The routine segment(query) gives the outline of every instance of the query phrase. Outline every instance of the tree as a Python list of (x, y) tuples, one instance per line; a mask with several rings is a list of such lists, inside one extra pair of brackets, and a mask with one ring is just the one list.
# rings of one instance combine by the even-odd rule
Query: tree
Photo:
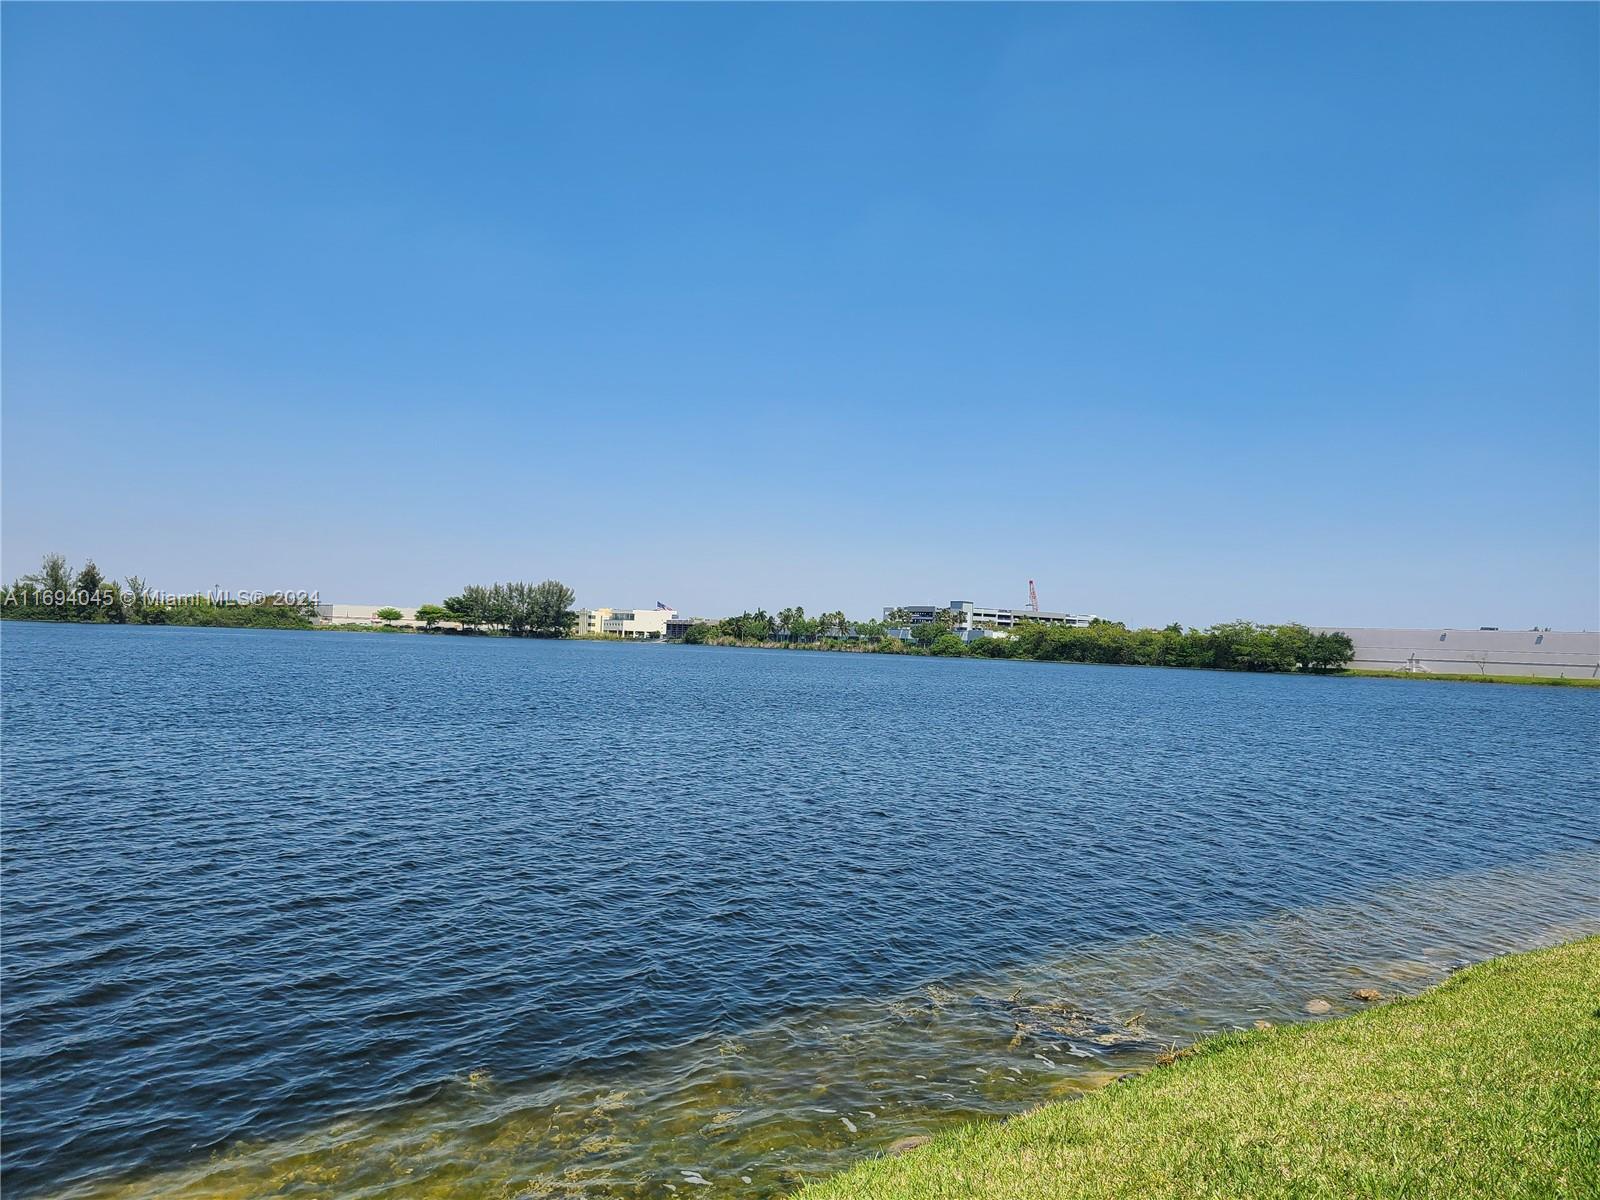
[(992, 658), (1007, 658), (1013, 655), (1015, 647), (1015, 640), (1009, 637), (1001, 638), (983, 637), (967, 645), (967, 653), (974, 656)]
[(690, 625), (685, 629), (682, 640), (685, 644), (696, 645), (705, 644), (715, 637), (720, 636), (720, 623), (696, 623)]
[(377, 609), (375, 615), (378, 619), (387, 623), (397, 621), (403, 618), (403, 614), (399, 609), (392, 607), (382, 607)]
[(495, 599), (490, 588), (479, 585), (467, 585), (459, 598), (465, 610), (465, 623), (475, 627), (485, 625), (495, 626), (499, 623), (495, 618), (498, 614)]
[(90, 599), (98, 596), (105, 577), (91, 558), (86, 562), (79, 572), (74, 583), (74, 589)]
[(546, 580), (536, 584), (522, 581), (465, 586), (460, 594), (446, 599), (442, 607), (424, 606), (433, 612), (433, 622), (428, 622), (420, 608), (417, 615), (432, 627), (438, 620), (454, 619), (467, 628), (486, 626), (504, 631), (514, 636), (568, 636), (576, 624), (576, 615), (572, 610), (573, 590), (556, 580)]
[[(43, 588), (48, 591), (59, 593), (63, 596), (72, 590), (72, 575), (65, 556), (58, 554), (52, 554), (44, 556), (38, 578)], [(57, 604), (63, 603), (65, 599), (56, 599)]]
[(416, 619), (423, 622), (426, 628), (433, 629), (437, 627), (440, 622), (451, 617), (449, 611), (443, 606), (431, 604), (422, 604), (415, 611)]
[(528, 632), (532, 623), (532, 585), (520, 582), (493, 585), (491, 591), (500, 595), (504, 610), (504, 617), (502, 623), (513, 636), (522, 636)]
[(575, 598), (573, 590), (558, 581), (548, 579), (532, 587), (528, 600), (528, 622), (532, 631), (539, 636), (565, 637), (571, 633), (578, 619), (572, 609)]
[(142, 624), (147, 618), (147, 586), (144, 580), (136, 575), (128, 575), (125, 580), (125, 605), (126, 619)]
[(1308, 669), (1313, 636), (1307, 627), (1293, 623), (1269, 628), (1269, 637), (1274, 643), (1273, 661), (1285, 670)]
[(800, 635), (801, 628), (805, 623), (805, 615), (803, 607), (798, 606), (781, 610), (776, 617), (776, 629), (785, 635), (786, 639), (792, 639)]
[(64, 554), (47, 554), (42, 557), (40, 571), (21, 578), (21, 585), (28, 591), (45, 594), (42, 598), (35, 597), (35, 602), (56, 610), (53, 615), (58, 619), (67, 619), (61, 610), (69, 603), (73, 589), (73, 577)]
[(1343, 632), (1312, 634), (1309, 640), (1305, 663), (1307, 669), (1320, 672), (1342, 668), (1353, 658), (1354, 648), (1352, 640)]
[(762, 610), (757, 610), (753, 613), (745, 612), (738, 616), (725, 618), (717, 624), (717, 630), (720, 635), (742, 641), (767, 641), (773, 637), (775, 630), (774, 620)]
[(80, 620), (98, 621), (118, 618), (118, 613), (112, 611), (114, 598), (104, 575), (91, 558), (84, 564), (71, 584), (72, 593), (70, 607)]
[(105, 619), (118, 624), (127, 623), (128, 617), (124, 597), (121, 589), (115, 580), (108, 579), (101, 585), (100, 592), (103, 599), (102, 609)]
[(513, 626), (516, 621), (513, 598), (508, 587), (500, 582), (483, 589), (485, 621), (492, 626), (507, 632), (514, 632)]
[(475, 629), (480, 620), (471, 605), (464, 595), (455, 595), (447, 598), (444, 602), (443, 607), (449, 617), (462, 625), (464, 629)]

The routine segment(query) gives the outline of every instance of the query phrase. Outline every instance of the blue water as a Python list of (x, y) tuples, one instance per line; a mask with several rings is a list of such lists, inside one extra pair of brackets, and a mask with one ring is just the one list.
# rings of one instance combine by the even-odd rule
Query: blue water
[(264, 1139), (428, 1094), (467, 1065), (509, 1080), (614, 1070), (708, 1030), (738, 1030), (780, 1013), (1194, 923), (1240, 922), (1289, 906), (1339, 901), (1391, 881), (1441, 877), (1600, 846), (1599, 695), (1588, 691), (601, 643), (5, 623), (3, 630), (3, 1181), (8, 1196), (191, 1161), (238, 1139)]

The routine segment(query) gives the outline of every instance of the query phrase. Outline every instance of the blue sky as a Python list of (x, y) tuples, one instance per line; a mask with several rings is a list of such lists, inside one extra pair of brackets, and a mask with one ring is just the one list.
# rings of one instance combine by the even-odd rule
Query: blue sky
[(1020, 604), (1033, 577), (1045, 604), (1146, 623), (1300, 619), (1312, 623), (1595, 627), (1600, 621), (1600, 230), (1595, 6), (119, 6), (4, 6), (3, 571), (9, 580), (52, 549), (169, 587), (307, 587), (344, 602), (419, 604), (483, 579), (559, 577), (588, 604), (668, 603), (699, 614), (797, 603), (867, 616), (885, 604), (949, 600)]

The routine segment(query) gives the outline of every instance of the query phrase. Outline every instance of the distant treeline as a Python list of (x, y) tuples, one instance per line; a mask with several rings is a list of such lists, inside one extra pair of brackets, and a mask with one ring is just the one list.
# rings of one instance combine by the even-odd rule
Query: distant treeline
[[(912, 626), (909, 644), (888, 636), (889, 627), (910, 625), (910, 614), (896, 609), (886, 621), (851, 622), (841, 610), (810, 617), (798, 606), (770, 615), (762, 609), (687, 628), (687, 643), (776, 647), (1273, 672), (1339, 670), (1353, 658), (1352, 640), (1343, 633), (1319, 634), (1299, 624), (1263, 625), (1241, 620), (1199, 629), (1174, 624), (1161, 629), (1130, 629), (1118, 622), (1096, 620), (1084, 628), (1022, 622), (1003, 635), (966, 642), (952, 630), (955, 614), (942, 611), (934, 621)], [(173, 594), (155, 591), (136, 575), (119, 582), (104, 576), (92, 560), (74, 572), (63, 555), (46, 555), (39, 570), (14, 581), (4, 593), (4, 617), (43, 621), (310, 629), (316, 614), (315, 597), (307, 593)], [(573, 590), (556, 580), (469, 585), (442, 603), (419, 605), (415, 617), (429, 629), (459, 625), (464, 631), (516, 636), (565, 637), (576, 624)], [(400, 620), (398, 609), (379, 609), (379, 620)]]
[(426, 604), (416, 609), (416, 619), (433, 629), (443, 622), (459, 623), (464, 629), (501, 633), (512, 636), (565, 637), (571, 633), (578, 620), (572, 607), (576, 596), (572, 589), (554, 579), (538, 583), (514, 582), (466, 586), (459, 595), (448, 597), (442, 605)]
[(773, 617), (761, 609), (701, 625), (691, 626), (683, 640), (692, 643), (703, 643), (726, 639), (742, 643), (812, 644), (846, 639), (875, 641), (886, 637), (888, 626), (882, 621), (851, 622), (841, 610), (808, 619), (802, 607), (785, 608)]
[(7, 618), (62, 622), (270, 628), (310, 628), (315, 614), (315, 600), (307, 593), (252, 593), (239, 598), (210, 593), (169, 594), (151, 589), (140, 576), (129, 576), (121, 582), (105, 576), (91, 559), (75, 572), (62, 554), (45, 555), (39, 571), (19, 578), (6, 589), (0, 614)]
[[(176, 594), (154, 590), (138, 575), (119, 581), (105, 576), (91, 559), (75, 571), (63, 555), (53, 554), (44, 557), (39, 570), (15, 580), (6, 590), (0, 612), (7, 618), (62, 622), (311, 629), (317, 614), (316, 597), (310, 593)], [(515, 582), (468, 586), (442, 603), (419, 605), (415, 617), (430, 629), (445, 623), (458, 624), (466, 631), (521, 636), (565, 637), (576, 624), (573, 590), (555, 580), (538, 583)], [(381, 608), (375, 615), (384, 622), (400, 621), (400, 609)]]
[[(1300, 624), (1263, 625), (1241, 620), (1199, 629), (1186, 629), (1176, 624), (1160, 629), (1130, 629), (1121, 623), (1100, 621), (1080, 628), (1023, 623), (1004, 639), (984, 638), (963, 648), (977, 656), (1091, 663), (1183, 667), (1257, 672), (1326, 671), (1341, 669), (1354, 655), (1353, 643), (1345, 633), (1315, 633)], [(944, 642), (943, 634), (933, 645)]]
[[(683, 639), (689, 643), (755, 646), (781, 646), (1045, 661), (1200, 668), (1256, 672), (1329, 671), (1341, 669), (1353, 656), (1353, 643), (1344, 633), (1316, 633), (1299, 624), (1262, 625), (1242, 620), (1189, 630), (1177, 624), (1160, 629), (1131, 629), (1119, 622), (1096, 620), (1085, 628), (1022, 622), (1000, 637), (985, 637), (968, 643), (951, 630), (951, 618), (912, 626), (910, 644), (887, 636), (885, 622), (806, 621), (802, 609), (785, 610), (775, 618), (760, 610), (690, 628)], [(800, 622), (782, 618), (798, 612)]]

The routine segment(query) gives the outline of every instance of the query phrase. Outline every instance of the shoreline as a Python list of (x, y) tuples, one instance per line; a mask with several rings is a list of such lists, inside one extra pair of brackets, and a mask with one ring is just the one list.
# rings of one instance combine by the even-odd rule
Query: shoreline
[[(909, 646), (894, 650), (882, 650), (871, 644), (859, 646), (806, 643), (717, 641), (701, 643), (679, 641), (669, 644), (692, 645), (698, 644), (716, 648), (859, 654), (883, 654), (890, 657), (925, 657), (1123, 668), (1137, 668), (1236, 675), (1268, 675), (1325, 678), (1368, 678), (1547, 686), (1600, 687), (1600, 678), (1490, 675), (1481, 676), (1452, 673), (1405, 672), (1349, 668), (1324, 671), (1266, 671), (1148, 663), (1104, 663), (1030, 657), (1010, 657), (992, 659), (984, 655), (943, 654), (921, 647)], [(588, 639), (593, 640), (627, 640), (623, 639)]]
[[(1220, 1034), (1164, 1056), (1158, 1066), (1070, 1102), (1057, 1101), (1003, 1122), (972, 1123), (930, 1138), (908, 1139), (881, 1156), (801, 1189), (794, 1200), (1108, 1200), (1112, 1197), (1250, 1197), (1444, 1194), (1489, 1197), (1589, 1194), (1600, 1187), (1600, 1160), (1593, 1155), (1593, 1130), (1600, 1121), (1593, 1064), (1600, 1059), (1600, 1026), (1592, 1007), (1600, 985), (1600, 935), (1475, 963), (1428, 990), (1333, 1019)], [(1351, 992), (1364, 1002), (1382, 998), (1370, 989)]]
[(1462, 673), (1442, 673), (1387, 671), (1367, 669), (1347, 669), (1336, 674), (1350, 677), (1392, 679), (1423, 680), (1448, 683), (1475, 683), (1523, 685), (1592, 687), (1600, 686), (1600, 678), (1592, 678), (1553, 676), (1474, 675)]
[(940, 653), (921, 646), (901, 646), (887, 650), (872, 642), (852, 643), (844, 638), (831, 642), (738, 641), (723, 639), (701, 642), (588, 635), (564, 637), (521, 637), (497, 631), (432, 630), (407, 626), (336, 624), (264, 624), (205, 622), (120, 622), (41, 619), (22, 615), (0, 614), (0, 624), (7, 622), (56, 626), (116, 626), (140, 628), (206, 629), (251, 629), (275, 632), (307, 632), (455, 637), (478, 639), (553, 641), (640, 645), (671, 645), (815, 653), (874, 654), (897, 657), (967, 659), (1086, 666), (1127, 667), (1234, 675), (1273, 675), (1335, 679), (1340, 678), (1392, 679), (1452, 683), (1600, 688), (1600, 678), (1490, 675), (1389, 671), (1354, 668), (1323, 671), (1268, 671), (1165, 664), (1080, 662), (1075, 660), (1012, 656), (995, 659), (985, 655)]

